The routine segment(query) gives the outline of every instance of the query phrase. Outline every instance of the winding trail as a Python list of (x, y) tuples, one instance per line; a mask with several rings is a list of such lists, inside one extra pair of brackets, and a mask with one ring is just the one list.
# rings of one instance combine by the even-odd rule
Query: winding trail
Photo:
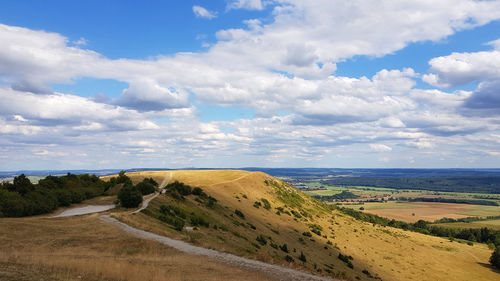
[(277, 265), (265, 263), (263, 262), (213, 250), (192, 245), (183, 241), (173, 239), (135, 228), (124, 223), (108, 215), (101, 215), (99, 218), (103, 221), (117, 226), (126, 232), (141, 239), (156, 241), (185, 253), (204, 256), (208, 257), (229, 265), (263, 272), (282, 280), (300, 281), (304, 280), (317, 281), (327, 281), (338, 280), (325, 277), (317, 276), (308, 273)]
[(168, 184), (172, 176), (172, 174), (171, 172), (167, 172), (162, 182), (159, 186), (160, 192), (155, 192), (154, 195), (147, 199), (143, 201), (141, 207), (138, 209), (130, 213), (134, 214), (137, 213), (147, 208), (150, 202), (160, 194), (164, 192), (163, 191), (164, 187)]

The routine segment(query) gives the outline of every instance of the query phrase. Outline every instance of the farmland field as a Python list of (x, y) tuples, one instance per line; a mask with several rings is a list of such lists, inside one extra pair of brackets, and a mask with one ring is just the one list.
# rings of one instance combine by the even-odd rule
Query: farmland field
[(445, 227), (456, 228), (482, 228), (486, 227), (495, 230), (500, 230), (500, 219), (495, 219), (497, 220), (493, 220), (479, 221), (467, 223), (463, 222), (453, 223), (446, 223), (436, 224), (436, 225)]
[(362, 205), (343, 205), (343, 206), (355, 209), (364, 208), (364, 212), (374, 214), (391, 219), (394, 219), (407, 222), (415, 222), (419, 220), (434, 221), (445, 217), (450, 218), (462, 218), (474, 216), (493, 216), (500, 215), (500, 206), (489, 206), (465, 204), (444, 203), (426, 202), (389, 202), (387, 203), (366, 203)]

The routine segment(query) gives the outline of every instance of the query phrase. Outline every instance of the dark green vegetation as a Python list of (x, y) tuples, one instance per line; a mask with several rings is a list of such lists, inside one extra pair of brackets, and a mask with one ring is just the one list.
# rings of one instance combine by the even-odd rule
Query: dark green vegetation
[(491, 220), (500, 219), (500, 216), (488, 216), (486, 217), (469, 217), (456, 219), (450, 218), (444, 218), (434, 221), (434, 223), (458, 223), (460, 222), (469, 223), (477, 221), (484, 221)]
[(463, 229), (448, 228), (439, 226), (432, 225), (432, 223), (426, 221), (420, 220), (414, 223), (409, 223), (400, 221), (392, 220), (375, 215), (362, 212), (349, 208), (342, 207), (339, 210), (359, 220), (360, 220), (384, 226), (388, 226), (408, 230), (440, 237), (447, 237), (466, 240), (474, 242), (487, 243), (491, 243), (495, 245), (500, 245), (500, 231), (494, 231), (488, 228), (472, 229), (467, 228)]
[(469, 199), (455, 198), (445, 198), (439, 197), (435, 198), (419, 197), (398, 197), (400, 198), (396, 198), (401, 201), (418, 202), (431, 202), (450, 203), (465, 204), (482, 205), (495, 206), (499, 206), (498, 202), (486, 200)]
[(48, 213), (59, 207), (81, 202), (88, 199), (104, 194), (112, 185), (112, 183), (100, 180), (97, 176), (88, 174), (76, 175), (67, 173), (67, 175), (58, 177), (54, 176), (48, 176), (40, 181), (36, 184), (31, 183), (29, 179), (23, 174), (15, 177), (13, 183), (2, 183), (0, 186), (0, 216), (11, 217), (18, 217), (35, 215)]
[(318, 200), (327, 201), (337, 200), (350, 199), (356, 199), (361, 197), (349, 191), (345, 190), (341, 192), (341, 193), (333, 195), (312, 195), (312, 197), (318, 199)]
[[(146, 214), (155, 217), (161, 221), (171, 225), (176, 231), (182, 231), (187, 222), (194, 227), (210, 227), (210, 222), (212, 219), (202, 212), (198, 210), (193, 210), (179, 204), (176, 201), (176, 204), (166, 205), (161, 205), (159, 209), (159, 213), (152, 212), (148, 209), (142, 211)], [(208, 208), (214, 208), (217, 201), (214, 197), (208, 196), (200, 187), (192, 187), (180, 182), (176, 181), (166, 186), (166, 195), (177, 201), (181, 202), (186, 200), (186, 196), (195, 196), (195, 201), (201, 203)], [(213, 227), (218, 228), (215, 224)]]
[(487, 176), (461, 176), (429, 177), (339, 177), (321, 180), (321, 184), (328, 185), (351, 186), (361, 186), (380, 187), (398, 189), (413, 189), (439, 191), (452, 192), (466, 192), (489, 193), (500, 193), (500, 176), (489, 175)]
[(48, 176), (40, 180), (38, 184), (34, 184), (23, 174), (15, 177), (13, 183), (4, 183), (0, 184), (0, 216), (9, 217), (19, 217), (36, 215), (48, 213), (53, 211), (59, 207), (68, 206), (97, 196), (106, 195), (110, 189), (116, 187), (121, 188), (118, 197), (123, 207), (135, 207), (142, 202), (142, 195), (151, 193), (155, 191), (158, 184), (151, 178), (146, 179), (134, 186), (128, 176), (122, 170), (117, 177), (113, 177), (108, 181), (104, 181), (95, 175), (84, 174), (78, 175), (68, 173), (66, 176)]
[(500, 247), (498, 246), (497, 246), (492, 254), (492, 256), (490, 258), (490, 264), (495, 267), (499, 269), (500, 269)]
[(121, 189), (118, 194), (118, 199), (122, 207), (129, 208), (134, 208), (139, 206), (142, 202), (143, 201), (141, 191), (137, 188), (130, 184), (125, 184)]

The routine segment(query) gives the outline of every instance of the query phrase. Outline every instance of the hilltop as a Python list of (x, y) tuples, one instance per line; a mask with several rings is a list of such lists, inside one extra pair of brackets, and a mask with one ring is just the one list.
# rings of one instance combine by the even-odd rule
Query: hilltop
[[(252, 258), (314, 272), (321, 275), (351, 279), (371, 280), (376, 277), (386, 280), (469, 280), (474, 279), (497, 280), (499, 275), (487, 266), (491, 250), (484, 244), (469, 245), (399, 229), (374, 225), (354, 219), (298, 191), (288, 184), (264, 173), (232, 170), (188, 170), (184, 171), (163, 171), (128, 173), (135, 183), (146, 177), (152, 177), (159, 182), (167, 178), (170, 183), (177, 181), (193, 187), (199, 187), (206, 194), (205, 198), (195, 195), (187, 195), (180, 199), (166, 193), (154, 199), (143, 213), (132, 215), (125, 213), (114, 214), (117, 218), (131, 225), (168, 236), (188, 241), (194, 244)], [(181, 218), (186, 225), (183, 231), (175, 230), (174, 218)], [(209, 206), (207, 197), (215, 198), (215, 206)], [(191, 223), (197, 217), (201, 219), (201, 223)], [(305, 262), (300, 260), (301, 252), (305, 258)]]

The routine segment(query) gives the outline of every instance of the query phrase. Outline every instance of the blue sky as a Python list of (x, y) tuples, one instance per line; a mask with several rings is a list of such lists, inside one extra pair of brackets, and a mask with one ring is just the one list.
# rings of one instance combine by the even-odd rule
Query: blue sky
[(420, 1), (382, 1), (378, 3), (334, 1), (268, 0), (227, 0), (223, 1), (29, 1), (3, 1), (0, 5), (0, 82), (0, 170), (60, 168), (199, 167), (235, 167), (252, 166), (275, 167), (500, 167), (500, 2), (463, 0), (428, 3)]

